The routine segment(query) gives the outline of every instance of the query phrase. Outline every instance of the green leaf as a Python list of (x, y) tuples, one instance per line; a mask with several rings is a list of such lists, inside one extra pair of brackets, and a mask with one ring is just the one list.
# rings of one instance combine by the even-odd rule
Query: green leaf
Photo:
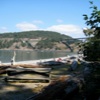
[(84, 20), (88, 20), (88, 16), (84, 14), (83, 17), (84, 15)]
[(84, 17), (88, 15), (84, 14), (83, 14)]
[(93, 4), (93, 1), (89, 1), (90, 4)]

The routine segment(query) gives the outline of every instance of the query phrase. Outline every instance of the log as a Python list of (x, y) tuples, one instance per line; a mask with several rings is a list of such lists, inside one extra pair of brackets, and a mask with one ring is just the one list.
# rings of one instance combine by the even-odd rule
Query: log
[(26, 68), (20, 67), (17, 67), (13, 68), (8, 68), (7, 71), (30, 71), (41, 72), (45, 73), (43, 72), (50, 72), (51, 70), (51, 68)]
[(5, 71), (7, 71), (8, 76), (22, 74), (38, 74), (46, 76), (49, 76), (47, 75), (51, 72), (51, 68), (9, 68)]
[(50, 80), (50, 76), (51, 68), (8, 68), (7, 71), (7, 75), (8, 75), (5, 79), (6, 83), (7, 82), (11, 81), (10, 82), (14, 81), (18, 81), (25, 82), (32, 81), (32, 82), (37, 80), (40, 81), (45, 80), (49, 82)]

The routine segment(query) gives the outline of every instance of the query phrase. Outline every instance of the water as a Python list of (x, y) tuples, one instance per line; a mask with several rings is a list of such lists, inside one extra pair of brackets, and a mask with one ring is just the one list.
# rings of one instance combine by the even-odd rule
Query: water
[[(21, 61), (36, 60), (45, 59), (49, 58), (64, 57), (65, 56), (73, 54), (72, 53), (65, 51), (54, 51), (56, 50), (52, 51), (36, 51), (22, 50), (17, 50), (15, 51), (16, 53), (15, 61), (18, 62), (16, 61)], [(14, 51), (12, 50), (0, 50), (0, 60), (3, 64), (4, 63), (10, 62), (14, 54)]]

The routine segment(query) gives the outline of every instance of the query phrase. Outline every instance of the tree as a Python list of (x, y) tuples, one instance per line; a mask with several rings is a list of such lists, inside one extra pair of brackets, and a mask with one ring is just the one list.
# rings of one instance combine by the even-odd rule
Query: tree
[(100, 23), (100, 10), (98, 10), (97, 6), (94, 5), (92, 1), (90, 1), (91, 7), (89, 8), (93, 10), (92, 11), (90, 15), (91, 16), (89, 16), (85, 14), (83, 15), (84, 17), (85, 22), (86, 20), (86, 25), (90, 27), (88, 28), (83, 30), (83, 32), (84, 32), (87, 37), (88, 35), (87, 42), (85, 42), (83, 49), (84, 47), (84, 53), (83, 51), (85, 58), (85, 60), (92, 61), (100, 61), (100, 25), (99, 27)]

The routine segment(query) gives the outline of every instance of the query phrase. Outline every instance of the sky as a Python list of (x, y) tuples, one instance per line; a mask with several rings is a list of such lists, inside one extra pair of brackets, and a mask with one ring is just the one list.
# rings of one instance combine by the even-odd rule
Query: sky
[[(84, 37), (83, 28), (87, 27), (83, 18), (83, 14), (85, 14), (90, 15), (91, 11), (91, 9), (89, 9), (90, 5), (89, 0), (0, 0), (0, 34), (3, 33), (14, 32), (31, 31), (38, 30), (53, 31), (58, 32), (62, 34), (68, 35), (74, 38), (77, 38)], [(92, 0), (96, 6), (100, 9), (100, 0)]]

